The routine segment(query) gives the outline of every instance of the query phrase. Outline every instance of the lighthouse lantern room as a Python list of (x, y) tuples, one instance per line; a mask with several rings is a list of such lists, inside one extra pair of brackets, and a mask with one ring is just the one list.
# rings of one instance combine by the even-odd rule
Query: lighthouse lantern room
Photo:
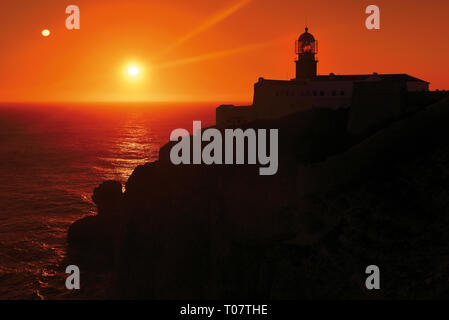
[(296, 79), (307, 79), (311, 80), (317, 76), (317, 64), (316, 55), (318, 52), (318, 42), (313, 35), (308, 32), (308, 28), (306, 27), (304, 32), (295, 43), (295, 52), (298, 56), (298, 58), (295, 62), (296, 64)]

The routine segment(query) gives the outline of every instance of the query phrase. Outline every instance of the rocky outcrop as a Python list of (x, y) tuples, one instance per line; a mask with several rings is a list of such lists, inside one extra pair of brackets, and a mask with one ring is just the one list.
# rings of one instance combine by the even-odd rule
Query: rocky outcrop
[(120, 229), (121, 224), (120, 222), (123, 211), (123, 196), (121, 183), (116, 181), (106, 181), (93, 190), (92, 201), (97, 205), (98, 214), (85, 217), (73, 223), (68, 230), (68, 253), (70, 258), (80, 264), (86, 264), (92, 268), (98, 268), (104, 270), (113, 266), (113, 262), (115, 246), (117, 239), (117, 234)]

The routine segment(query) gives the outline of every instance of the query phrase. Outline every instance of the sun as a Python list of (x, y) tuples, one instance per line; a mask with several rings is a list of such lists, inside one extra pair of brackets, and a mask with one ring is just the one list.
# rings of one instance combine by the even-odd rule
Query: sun
[(137, 77), (140, 73), (140, 71), (138, 67), (134, 65), (130, 66), (129, 66), (127, 70), (128, 75), (132, 77)]
[(121, 73), (123, 77), (126, 81), (134, 86), (142, 82), (147, 80), (148, 73), (148, 69), (146, 65), (141, 63), (140, 61), (129, 61), (129, 62), (121, 66)]
[(45, 29), (43, 31), (42, 29), (42, 33), (41, 31), (42, 36), (47, 37), (49, 36), (51, 32), (49, 31), (51, 30)]

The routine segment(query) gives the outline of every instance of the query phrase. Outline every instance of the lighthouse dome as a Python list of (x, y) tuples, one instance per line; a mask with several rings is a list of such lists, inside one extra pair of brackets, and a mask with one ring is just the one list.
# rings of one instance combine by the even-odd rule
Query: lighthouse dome
[(310, 33), (309, 34), (308, 29), (306, 26), (305, 31), (303, 34), (301, 34), (298, 40), (299, 42), (306, 43), (310, 43), (315, 41), (315, 40), (314, 36)]
[(299, 54), (317, 54), (318, 50), (318, 42), (317, 42), (312, 34), (308, 32), (308, 28), (306, 27), (304, 33), (300, 35), (299, 39), (296, 42), (296, 53)]

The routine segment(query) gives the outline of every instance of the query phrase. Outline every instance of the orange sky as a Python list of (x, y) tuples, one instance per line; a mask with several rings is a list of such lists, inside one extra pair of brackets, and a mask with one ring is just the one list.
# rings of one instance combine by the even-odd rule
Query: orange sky
[[(168, 1), (142, 0), (6, 0), (0, 2), (0, 101), (8, 102), (83, 101), (208, 101), (251, 101), (253, 84), (260, 76), (276, 79), (288, 79), (294, 77), (294, 41), (303, 31), (306, 19), (312, 33), (319, 40), (318, 71), (321, 75), (333, 72), (339, 74), (366, 73), (407, 73), (430, 81), (433, 89), (449, 89), (449, 40), (449, 0), (372, 1), (338, 0), (305, 1), (301, 0), (172, 0)], [(381, 10), (381, 31), (369, 31), (364, 27), (366, 5), (377, 4)], [(81, 31), (65, 30), (65, 7), (71, 4), (79, 5), (81, 12)], [(142, 67), (142, 77), (137, 81), (128, 81), (123, 74), (124, 67), (132, 61)], [(49, 28), (53, 32), (49, 38), (41, 37), (41, 30)]]

